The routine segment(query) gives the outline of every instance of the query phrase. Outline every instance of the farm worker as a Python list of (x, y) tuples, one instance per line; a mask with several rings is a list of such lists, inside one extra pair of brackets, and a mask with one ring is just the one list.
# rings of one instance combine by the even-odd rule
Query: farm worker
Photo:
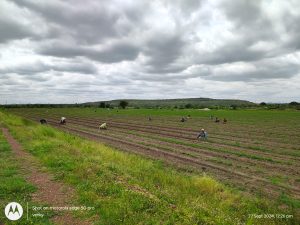
[(66, 118), (65, 117), (61, 117), (60, 124), (66, 124)]
[(107, 127), (107, 125), (108, 124), (104, 123), (99, 126), (99, 131), (101, 129), (105, 129), (106, 131)]
[(206, 139), (208, 136), (207, 132), (202, 128), (197, 138), (197, 139), (201, 138), (202, 139)]
[(220, 121), (217, 116), (215, 119), (216, 124), (217, 123), (221, 122)]

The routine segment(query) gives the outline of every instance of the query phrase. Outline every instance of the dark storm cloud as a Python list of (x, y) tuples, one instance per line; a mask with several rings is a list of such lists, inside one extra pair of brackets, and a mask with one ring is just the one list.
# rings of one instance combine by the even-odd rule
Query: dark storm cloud
[(166, 73), (182, 71), (185, 68), (178, 65), (172, 64), (181, 56), (183, 48), (185, 43), (181, 38), (180, 34), (176, 34), (174, 35), (159, 35), (152, 39), (147, 43), (143, 52), (148, 58), (146, 62), (145, 69), (146, 67), (147, 72), (154, 73)]
[(197, 68), (189, 77), (196, 77), (197, 75), (202, 78), (208, 80), (223, 81), (227, 82), (238, 81), (245, 81), (249, 82), (262, 80), (279, 79), (283, 79), (291, 78), (299, 74), (300, 69), (300, 65), (295, 63), (287, 62), (282, 62), (265, 61), (247, 65), (241, 64), (233, 64), (233, 66), (229, 66), (223, 65), (219, 66), (212, 66), (210, 65)]
[(262, 8), (262, 0), (253, 1), (243, 0), (234, 2), (230, 2), (231, 4), (224, 2), (223, 4), (224, 8), (223, 9), (225, 13), (229, 20), (233, 23), (235, 27), (235, 31), (249, 42), (255, 42), (258, 40), (266, 40), (273, 39), (271, 40), (277, 39), (277, 35), (273, 28), (272, 19), (267, 17), (264, 12)]
[(0, 43), (1, 43), (14, 40), (21, 39), (25, 38), (30, 37), (34, 34), (24, 26), (12, 20), (6, 20), (0, 17)]
[(0, 68), (0, 73), (3, 74), (8, 74), (13, 73), (23, 75), (30, 75), (34, 74), (41, 73), (53, 70), (54, 71), (65, 72), (69, 72), (87, 74), (93, 74), (97, 73), (97, 69), (96, 68), (93, 64), (88, 63), (82, 64), (84, 63), (63, 63), (55, 65), (53, 65), (39, 61), (38, 62), (22, 64), (20, 65), (12, 66), (4, 68)]
[[(233, 2), (224, 1), (221, 5), (221, 8), (225, 15), (234, 27), (235, 40), (228, 42), (226, 42), (212, 53), (208, 54), (206, 58), (202, 60), (203, 63), (214, 64), (230, 63), (240, 61), (256, 61), (265, 58), (275, 57), (292, 52), (300, 47), (300, 29), (297, 25), (300, 21), (300, 10), (297, 14), (286, 11), (280, 19), (281, 25), (286, 33), (278, 33), (275, 28), (277, 24), (276, 18), (268, 17), (263, 7), (262, 0), (255, 1), (242, 0)], [(266, 49), (262, 48), (258, 49), (251, 49), (251, 46), (263, 41), (266, 45), (269, 43), (276, 43), (272, 49)], [(288, 40), (284, 40), (283, 36), (289, 36)]]
[(202, 1), (203, 0), (174, 0), (170, 1), (168, 0), (164, 0), (165, 4), (169, 7), (174, 8), (181, 11), (180, 12), (185, 16), (187, 16), (189, 15), (200, 8)]
[(201, 55), (200, 60), (199, 58), (198, 63), (217, 65), (219, 64), (230, 63), (240, 61), (255, 61), (260, 59), (264, 57), (266, 53), (265, 51), (259, 50), (253, 50), (249, 49), (250, 45), (249, 44), (248, 45), (246, 40), (243, 40), (239, 42), (226, 43), (215, 51), (214, 52), (203, 55)]
[(80, 56), (84, 56), (90, 59), (101, 62), (108, 63), (119, 62), (125, 60), (134, 60), (137, 56), (140, 50), (133, 44), (124, 42), (117, 43), (113, 45), (107, 47), (101, 50), (97, 50), (96, 48), (86, 47), (82, 47), (65, 43), (64, 42), (60, 43), (53, 42), (49, 44), (42, 45), (37, 49), (37, 53), (44, 55), (60, 57), (69, 58)]
[(111, 37), (117, 35), (117, 33), (114, 26), (120, 16), (112, 11), (107, 9), (104, 5), (109, 2), (105, 1), (98, 2), (88, 1), (84, 3), (79, 1), (57, 1), (39, 2), (24, 0), (13, 0), (17, 5), (32, 11), (45, 20), (50, 25), (55, 25), (56, 29), (54, 33), (56, 34), (57, 38), (67, 36), (73, 37), (78, 43), (96, 43), (106, 37)]
[(228, 17), (232, 20), (231, 21), (235, 22), (237, 27), (241, 28), (241, 29), (246, 26), (256, 27), (258, 26), (262, 28), (266, 28), (262, 26), (264, 25), (268, 25), (269, 24), (268, 20), (264, 17), (263, 12), (261, 9), (261, 5), (262, 1), (260, 0), (254, 1), (242, 0), (238, 0), (240, 1), (232, 2), (224, 1), (222, 4), (222, 8), (225, 12), (227, 17)]
[(200, 54), (200, 58), (198, 59), (198, 63), (211, 64), (218, 65), (216, 64), (230, 63), (240, 61), (255, 61), (264, 58), (268, 54), (270, 54), (269, 50), (267, 51), (260, 49), (252, 50), (251, 46), (260, 41), (270, 42), (278, 41), (278, 36), (274, 30), (272, 23), (269, 18), (267, 18), (261, 8), (261, 0), (257, 1), (239, 0), (241, 1), (231, 2), (225, 1), (221, 3), (222, 8), (221, 8), (225, 15), (233, 25), (234, 29), (233, 31), (235, 36), (234, 40), (230, 40), (222, 44), (222, 45), (212, 52), (206, 53), (203, 55)]
[[(217, 73), (214, 75), (210, 77), (208, 77), (208, 79), (213, 80), (230, 82), (235, 81), (257, 81), (261, 80), (278, 79), (283, 78), (285, 79), (290, 78), (294, 76), (298, 73), (299, 73), (299, 67), (296, 65), (285, 65), (287, 66), (273, 67), (269, 67), (271, 68), (265, 67), (259, 68), (256, 70), (251, 72), (237, 73), (223, 73), (221, 74)], [(284, 76), (281, 74), (285, 74)]]
[(300, 50), (300, 26), (298, 25), (300, 22), (300, 11), (298, 15), (293, 14), (293, 16), (290, 12), (286, 12), (285, 15), (285, 19), (284, 21), (286, 25), (286, 27), (285, 25), (286, 31), (289, 35), (289, 39), (286, 44), (286, 47), (291, 49), (294, 50)]
[[(264, 10), (263, 5), (263, 1), (251, 1), (243, 0), (235, 2), (222, 1), (221, 9), (232, 24), (235, 37), (231, 40), (225, 42), (213, 51), (207, 52), (199, 52), (193, 56), (196, 64), (208, 65), (209, 70), (203, 71), (198, 75), (207, 79), (225, 81), (246, 81), (276, 79), (287, 79), (299, 74), (299, 63), (292, 62), (279, 64), (280, 59), (286, 55), (291, 54), (300, 47), (300, 28), (296, 25), (300, 23), (300, 11), (292, 13), (286, 10), (281, 17), (275, 18), (270, 17)], [(249, 72), (243, 70), (239, 71), (226, 71), (226, 66), (236, 62), (248, 62), (254, 65), (255, 69)], [(277, 20), (280, 20), (280, 24), (282, 33), (278, 33), (276, 29), (278, 25)], [(219, 65), (223, 65), (224, 71), (218, 70), (218, 73), (215, 72)], [(265, 59), (270, 59), (268, 63)]]

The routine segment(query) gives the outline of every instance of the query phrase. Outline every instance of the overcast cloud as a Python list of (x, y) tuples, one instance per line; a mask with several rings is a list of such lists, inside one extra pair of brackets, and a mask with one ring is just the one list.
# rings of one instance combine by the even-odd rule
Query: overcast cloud
[(300, 0), (257, 0), (253, 1), (243, 0), (230, 1), (180, 0), (135, 1), (131, 0), (60, 0), (43, 1), (29, 0), (0, 0), (0, 104), (9, 103), (69, 103), (127, 98), (151, 99), (166, 98), (201, 97), (243, 99), (258, 102), (281, 102), (300, 101)]

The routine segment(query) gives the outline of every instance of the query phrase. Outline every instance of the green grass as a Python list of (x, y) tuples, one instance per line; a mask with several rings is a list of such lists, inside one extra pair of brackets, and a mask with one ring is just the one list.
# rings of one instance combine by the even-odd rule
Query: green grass
[(296, 208), (300, 208), (300, 201), (296, 199), (293, 199), (286, 195), (287, 194), (282, 193), (280, 197), (281, 200), (286, 204), (291, 207)]
[(195, 109), (124, 109), (114, 109), (86, 108), (33, 108), (35, 109), (27, 108), (22, 108), (20, 109), (10, 109), (7, 111), (13, 111), (34, 112), (32, 111), (38, 112), (49, 113), (49, 114), (53, 112), (61, 114), (73, 114), (84, 116), (91, 116), (89, 115), (98, 116), (116, 116), (120, 115), (125, 116), (132, 116), (143, 117), (148, 118), (146, 117), (150, 115), (155, 116), (184, 116), (191, 115), (193, 119), (193, 117), (206, 117), (208, 120), (210, 115), (216, 116), (220, 118), (225, 118), (229, 119), (229, 123), (235, 122), (237, 121), (242, 122), (245, 124), (258, 124), (258, 122), (262, 122), (266, 124), (269, 124), (274, 122), (279, 123), (284, 123), (295, 124), (292, 122), (300, 120), (299, 112), (295, 110), (245, 110), (217, 110), (203, 111)]
[[(247, 216), (254, 213), (274, 213), (283, 212), (275, 202), (271, 202), (265, 199), (252, 196), (247, 197), (223, 185), (210, 177), (183, 173), (166, 166), (161, 162), (143, 158), (143, 157), (118, 151), (107, 146), (83, 139), (57, 130), (50, 127), (30, 123), (9, 114), (0, 112), (1, 121), (10, 128), (13, 134), (31, 154), (38, 158), (45, 167), (55, 175), (57, 179), (64, 181), (76, 189), (76, 197), (74, 203), (95, 207), (95, 210), (84, 213), (80, 216), (97, 220), (97, 224), (231, 224), (292, 224), (295, 220), (266, 220), (260, 219), (254, 221)], [(292, 213), (293, 208), (283, 211)]]
[(23, 208), (23, 214), (22, 219), (18, 220), (18, 224), (49, 224), (49, 218), (46, 214), (43, 219), (37, 219), (30, 217), (27, 221), (26, 209), (27, 211), (27, 202), (29, 207), (33, 205), (39, 205), (31, 201), (31, 196), (36, 190), (36, 188), (25, 180), (23, 175), (20, 171), (19, 163), (16, 160), (13, 154), (9, 145), (4, 138), (1, 129), (0, 131), (0, 213), (0, 224), (16, 224), (16, 222), (9, 221), (5, 216), (3, 212), (6, 205), (10, 202), (16, 202), (20, 203)]

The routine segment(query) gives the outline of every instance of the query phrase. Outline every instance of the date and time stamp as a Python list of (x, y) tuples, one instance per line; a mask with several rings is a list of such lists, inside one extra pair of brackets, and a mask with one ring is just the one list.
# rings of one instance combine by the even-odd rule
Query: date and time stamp
[(269, 213), (261, 214), (257, 214), (253, 213), (255, 214), (249, 214), (248, 217), (254, 219), (293, 219), (293, 215), (291, 214), (267, 214)]

